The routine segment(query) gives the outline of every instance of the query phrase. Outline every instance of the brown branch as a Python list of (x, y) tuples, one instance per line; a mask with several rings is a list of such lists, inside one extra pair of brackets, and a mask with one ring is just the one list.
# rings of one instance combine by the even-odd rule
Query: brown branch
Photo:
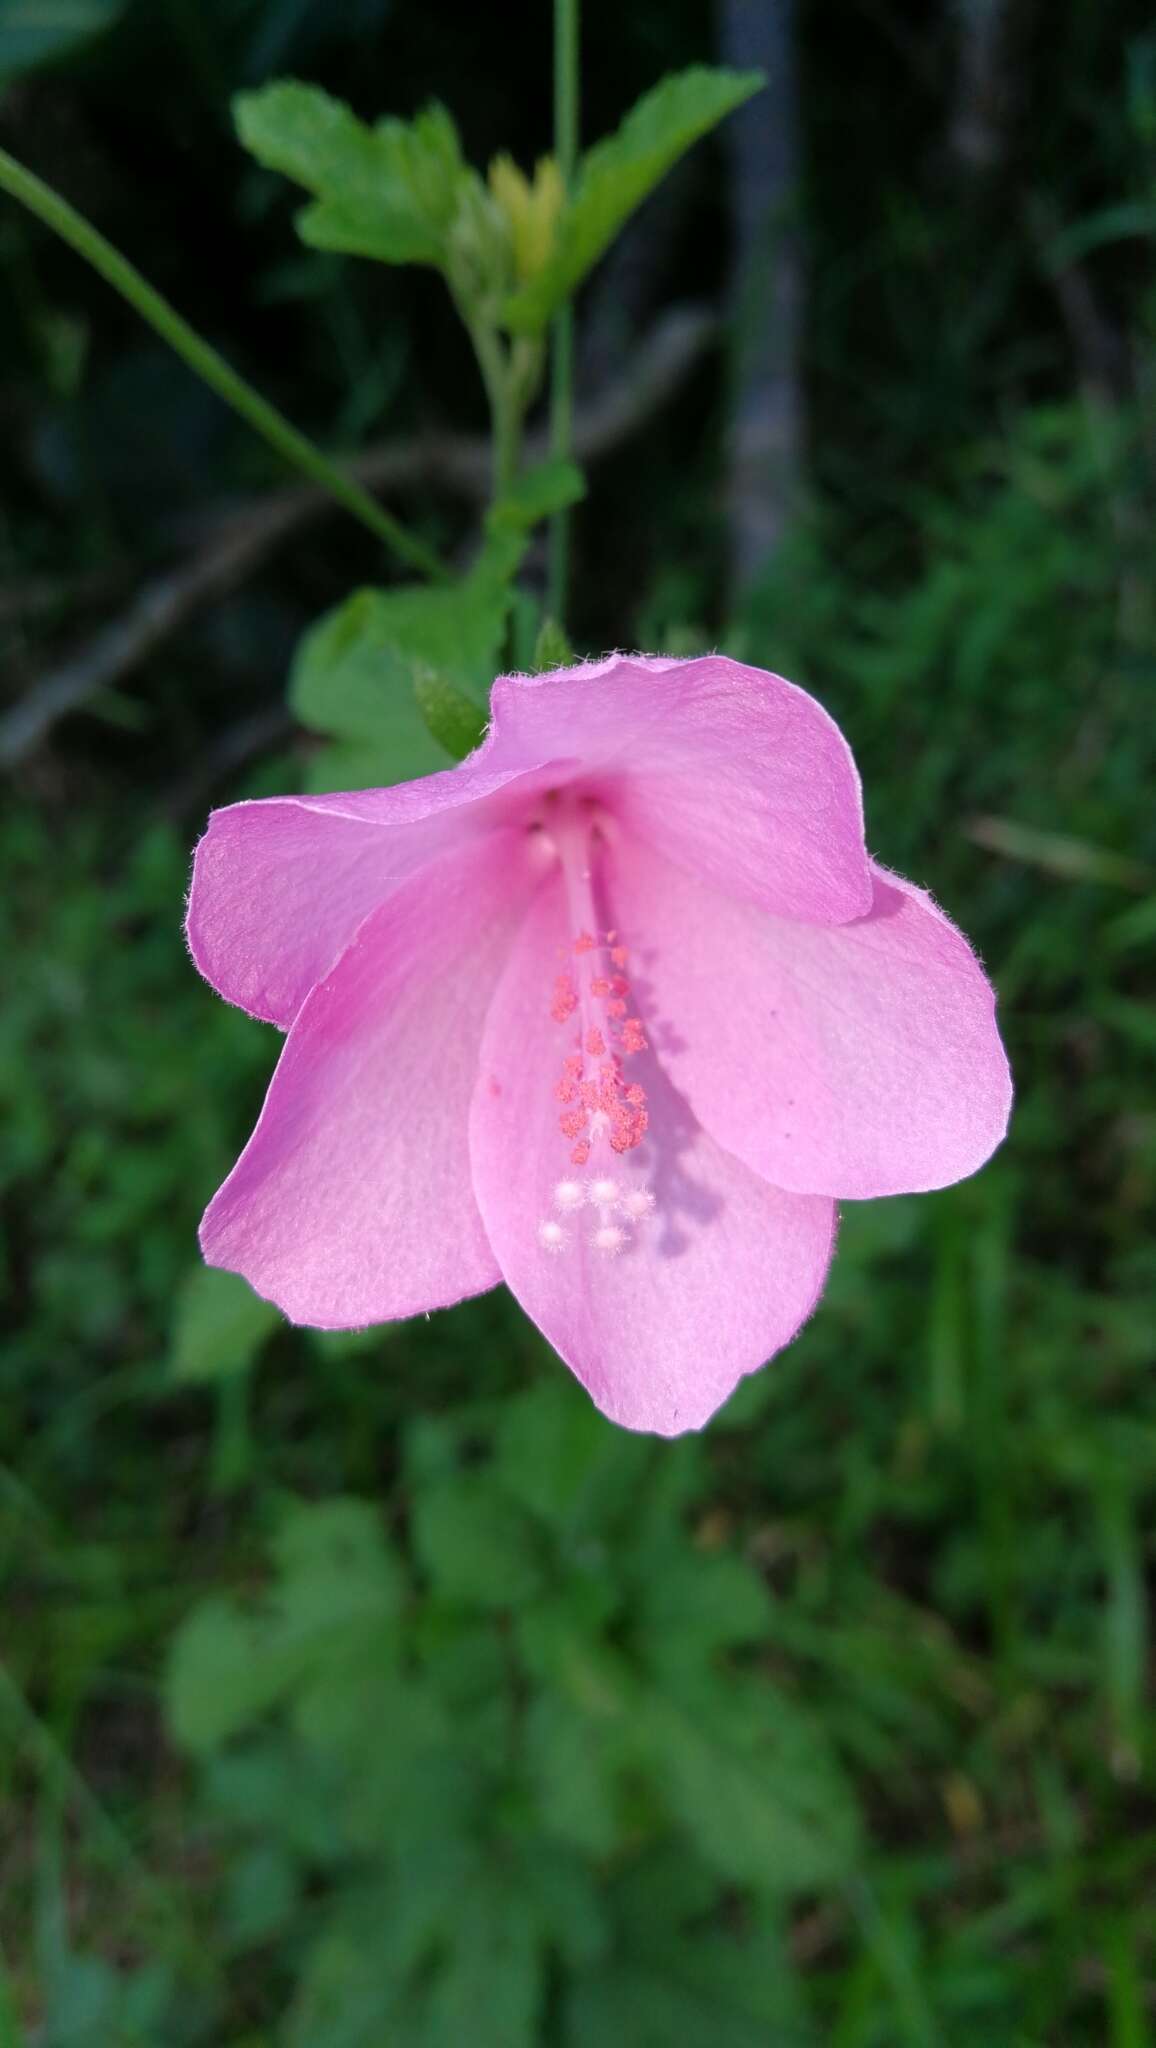
[(1054, 253), (1061, 227), (1053, 206), (1042, 194), (1029, 194), (1022, 207), (1027, 229), (1040, 270), (1052, 289), (1070, 343), (1081, 385), (1094, 404), (1109, 411), (1129, 397), (1132, 380), (1127, 342), (1111, 322), (1085, 270), (1073, 260), (1057, 261)]
[(1005, 154), (1012, 95), (1009, 47), (1010, 33), (1008, 0), (955, 0), (959, 29), (955, 108), (949, 124), (949, 144), (963, 169), (982, 176), (995, 171)]
[(301, 509), (287, 493), (244, 515), (235, 515), (186, 565), (144, 584), (122, 615), (101, 630), (76, 655), (45, 675), (0, 721), (0, 767), (13, 767), (33, 752), (56, 722), (139, 665), (201, 605), (229, 589), (300, 521)]
[[(328, 493), (310, 488), (279, 492), (218, 517), (209, 536), (184, 564), (144, 584), (122, 615), (104, 628), (71, 658), (45, 675), (0, 721), (0, 767), (13, 768), (36, 749), (59, 720), (135, 669), (205, 604), (227, 592), (294, 533), (335, 509)], [(606, 390), (578, 409), (573, 448), (578, 462), (591, 465), (644, 427), (661, 409), (716, 340), (720, 323), (710, 310), (682, 306), (663, 315), (633, 353), (629, 366)], [(487, 496), (491, 454), (485, 438), (444, 434), (368, 450), (348, 466), (352, 475), (379, 495), (419, 484), (437, 486), (481, 505)], [(528, 436), (525, 459), (531, 464), (546, 459), (549, 451), (545, 431)]]
[[(1128, 340), (1112, 323), (1086, 270), (1073, 259), (1057, 260), (1059, 221), (1049, 201), (1041, 194), (1029, 194), (1024, 203), (1024, 218), (1042, 272), (1051, 286), (1067, 333), (1085, 404), (1094, 424), (1111, 423), (1134, 396), (1135, 378)], [(1150, 644), (1153, 616), (1148, 506), (1106, 462), (1109, 509), (1118, 544), (1117, 629), (1123, 646), (1143, 650)]]
[(744, 589), (767, 565), (783, 541), (797, 493), (804, 421), (800, 356), (804, 285), (801, 241), (796, 218), (799, 122), (796, 0), (722, 0), (719, 29), (723, 62), (738, 69), (757, 67), (767, 75), (767, 87), (726, 123), (725, 142), (730, 161), (734, 244), (730, 291), (735, 343), (732, 353), (726, 487), (730, 565), (735, 588)]
[(30, 617), (91, 603), (100, 598), (108, 598), (125, 579), (123, 567), (83, 571), (72, 578), (57, 576), (33, 577), (22, 583), (15, 582), (0, 589), (0, 626), (12, 622), (18, 625)]
[(166, 814), (177, 821), (201, 810), (218, 783), (254, 758), (289, 739), (294, 729), (293, 715), (283, 700), (279, 700), (224, 728), (209, 747), (207, 754), (197, 760), (190, 773), (180, 779), (163, 799)]

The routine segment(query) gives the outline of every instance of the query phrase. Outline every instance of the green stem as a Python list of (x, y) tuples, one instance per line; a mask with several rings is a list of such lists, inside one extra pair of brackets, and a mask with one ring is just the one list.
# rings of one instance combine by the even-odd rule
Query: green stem
[(499, 498), (514, 480), (518, 467), (524, 406), (520, 399), (509, 354), (496, 329), (483, 320), (471, 318), (459, 300), (459, 310), (468, 328), (484, 382), (491, 416), (493, 444), (493, 496)]
[[(555, 153), (567, 193), (572, 189), (577, 164), (579, 115), (579, 0), (554, 0), (554, 107)], [(567, 460), (571, 455), (573, 415), (573, 310), (568, 303), (554, 317), (551, 340), (551, 453), (556, 460)], [(549, 539), (548, 614), (561, 624), (566, 611), (569, 573), (569, 511), (564, 509), (553, 516)]]
[(291, 464), (315, 481), (405, 560), (435, 580), (443, 580), (447, 573), (436, 554), (392, 517), (363, 488), (334, 465), (229, 365), (95, 228), (64, 199), (4, 151), (0, 149), (0, 187), (18, 200), (90, 263), (135, 310), (216, 393)]
[(521, 434), (521, 418), (515, 395), (510, 388), (507, 379), (506, 388), (500, 391), (493, 409), (494, 453), (494, 497), (501, 496), (515, 480), (518, 472)]

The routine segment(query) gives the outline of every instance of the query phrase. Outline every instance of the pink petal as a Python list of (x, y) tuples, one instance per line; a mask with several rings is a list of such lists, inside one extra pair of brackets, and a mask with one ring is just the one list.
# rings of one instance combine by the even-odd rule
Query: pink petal
[(770, 917), (705, 886), (638, 843), (627, 843), (615, 861), (614, 903), (625, 941), (630, 942), (666, 1066), (712, 1135), (774, 1184), (798, 1192), (861, 1199), (941, 1187), (974, 1173), (1006, 1133), (1012, 1079), (995, 1020), (995, 995), (965, 938), (920, 890), (876, 867), (872, 913), (852, 923), (827, 928)]
[(838, 923), (866, 913), (872, 904), (859, 781), (851, 753), (836, 724), (811, 697), (782, 678), (719, 655), (683, 661), (620, 657), (535, 678), (501, 677), (492, 693), (493, 731), (484, 754), (490, 769), (573, 755), (582, 781), (607, 797), (617, 814), (652, 845), (715, 884), (779, 914)]
[(187, 922), (188, 943), (196, 966), (223, 997), (257, 1016), (287, 1029), (313, 985), (331, 969), (361, 923), (407, 876), (444, 849), (490, 829), (502, 812), (501, 792), (521, 775), (520, 769), (486, 769), (480, 751), (468, 764), (407, 784), (335, 795), (295, 796), (239, 803), (213, 812), (196, 851)]
[(501, 1278), (472, 1193), (468, 1145), (468, 1113), (486, 1008), (509, 937), (532, 883), (522, 838), (498, 832), (457, 850), (397, 888), (390, 900), (365, 921), (335, 968), (308, 996), (292, 1027), (253, 1136), (202, 1220), (201, 1243), (207, 1263), (239, 1272), (293, 1321), (328, 1328), (356, 1327), (423, 1312), (489, 1288)]
[(511, 1290), (607, 1416), (628, 1428), (672, 1435), (704, 1425), (742, 1377), (787, 1343), (810, 1313), (822, 1289), (833, 1242), (834, 1209), (828, 1200), (786, 1195), (769, 1186), (708, 1137), (653, 1059), (643, 1054), (631, 1062), (631, 1072), (648, 1090), (651, 1125), (645, 1145), (605, 1170), (644, 1175), (656, 1197), (657, 1210), (616, 1257), (593, 1249), (588, 1239), (597, 1218), (586, 1208), (566, 1218), (567, 1243), (559, 1252), (543, 1249), (538, 1233), (558, 1181), (574, 1174), (559, 1128), (554, 1089), (569, 1035), (549, 1018), (551, 987), (567, 932), (561, 885), (554, 879), (545, 885), (528, 912), (489, 1008), (471, 1117), (471, 1149), (475, 1190), (491, 1243)]

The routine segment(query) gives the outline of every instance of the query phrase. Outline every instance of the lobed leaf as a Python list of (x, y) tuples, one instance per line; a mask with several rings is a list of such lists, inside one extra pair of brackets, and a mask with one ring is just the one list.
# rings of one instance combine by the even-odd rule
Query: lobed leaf
[(315, 195), (315, 203), (298, 216), (298, 232), (310, 246), (397, 263), (441, 264), (446, 256), (448, 234), (466, 185), (476, 177), (463, 160), (455, 125), (445, 108), (432, 105), (411, 123), (389, 118), (369, 127), (348, 106), (318, 88), (295, 81), (280, 81), (235, 99), (234, 114), (240, 141), (260, 163), (293, 179)]
[(600, 258), (630, 216), (683, 154), (700, 138), (764, 85), (763, 73), (694, 67), (665, 79), (638, 102), (614, 134), (593, 147), (582, 160), (572, 200), (558, 223), (552, 254), (538, 274), (505, 302), (504, 319), (511, 332), (537, 334)]
[(171, 1375), (176, 1381), (201, 1383), (220, 1380), (247, 1369), (269, 1335), (283, 1320), (275, 1306), (257, 1295), (243, 1278), (232, 1272), (201, 1266), (192, 1271), (177, 1297), (169, 1365)]
[(560, 1374), (523, 1390), (505, 1406), (495, 1438), (495, 1475), (507, 1493), (546, 1525), (566, 1536), (580, 1528), (586, 1536), (601, 1534), (632, 1515), (650, 1462), (650, 1448), (645, 1439), (610, 1426), (576, 1385)]
[(533, 667), (535, 673), (543, 673), (558, 668), (569, 667), (576, 664), (577, 658), (564, 628), (554, 618), (547, 616), (542, 622), (534, 648)]
[[(302, 723), (338, 743), (319, 758), (310, 786), (319, 789), (392, 784), (444, 768), (477, 743), (512, 600), (510, 582), (525, 549), (525, 532), (508, 528), (491, 536), (467, 577), (451, 588), (414, 586), (385, 591), (367, 588), (354, 593), (310, 631), (299, 647), (290, 680), (289, 703)], [(439, 681), (432, 694), (428, 682), (419, 696), (417, 672), (430, 670)], [(426, 713), (437, 697), (432, 723)]]
[(520, 1606), (538, 1591), (541, 1577), (530, 1522), (513, 1503), (504, 1501), (483, 1476), (465, 1473), (427, 1489), (415, 1503), (412, 1530), (416, 1553), (440, 1595), (451, 1602), (488, 1611)]
[(725, 1878), (786, 1897), (841, 1881), (852, 1869), (857, 1841), (857, 1814), (829, 1756), (787, 1704), (761, 1687), (744, 1701), (735, 1677), (715, 1688), (707, 1712), (698, 1700), (685, 1707), (671, 1694), (649, 1693), (639, 1726), (649, 1767), (657, 1772), (672, 1813), (681, 1821), (705, 1862)]
[(310, 765), (309, 786), (315, 790), (391, 784), (416, 778), (449, 765), (450, 757), (429, 732), (410, 686), (410, 670), (397, 645), (394, 594), (366, 588), (354, 593), (310, 630), (297, 649), (289, 681), (289, 704), (302, 724), (333, 741)]
[(505, 532), (525, 534), (541, 521), (581, 500), (586, 494), (585, 479), (580, 469), (569, 460), (557, 459), (538, 464), (518, 477), (494, 503), (487, 514), (487, 528), (492, 536)]
[(277, 1576), (264, 1601), (250, 1610), (235, 1601), (211, 1597), (192, 1611), (175, 1638), (166, 1681), (167, 1710), (177, 1740), (195, 1753), (208, 1753), (254, 1725), (274, 1706), (291, 1701), (302, 1733), (317, 1747), (341, 1747), (368, 1713), (380, 1720), (385, 1701), (392, 1709), (397, 1688), (395, 1642), (403, 1591), (401, 1576), (375, 1510), (366, 1502), (340, 1498), (319, 1503), (293, 1504), (284, 1515), (272, 1546)]
[(546, 1992), (545, 1956), (530, 1912), (532, 1901), (507, 1881), (497, 1863), (458, 1896), (449, 1925), (449, 1944), (443, 1967), (430, 1988), (423, 2039), (427, 2048), (458, 2048), (466, 2041), (474, 2048), (533, 2048), (540, 2039), (539, 2019)]
[(265, 1655), (258, 1622), (227, 1598), (210, 1597), (195, 1608), (176, 1635), (170, 1655), (165, 1685), (167, 1719), (178, 1744), (195, 1754), (207, 1754), (255, 1722), (279, 1697), (287, 1676), (283, 1660)]
[(455, 686), (444, 673), (423, 662), (416, 662), (412, 670), (412, 688), (419, 710), (432, 737), (455, 760), (462, 760), (478, 747), (486, 730), (486, 715), (476, 702)]

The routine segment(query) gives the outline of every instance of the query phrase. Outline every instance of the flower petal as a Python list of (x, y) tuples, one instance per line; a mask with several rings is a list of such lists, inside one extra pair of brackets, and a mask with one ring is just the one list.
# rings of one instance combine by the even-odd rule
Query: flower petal
[(699, 883), (646, 847), (625, 841), (614, 859), (614, 910), (637, 963), (634, 978), (671, 1075), (713, 1136), (780, 1188), (847, 1198), (868, 1198), (943, 1187), (976, 1171), (1000, 1142), (1008, 1125), (1012, 1082), (996, 1023), (994, 994), (968, 942), (921, 890), (875, 866), (872, 913), (852, 923), (826, 928), (772, 918)]
[(533, 881), (521, 836), (497, 831), (487, 839), (455, 850), (400, 886), (363, 924), (335, 968), (308, 996), (291, 1029), (254, 1133), (236, 1166), (205, 1212), (200, 1239), (207, 1263), (240, 1272), (293, 1321), (328, 1328), (356, 1327), (423, 1312), (489, 1288), (501, 1278), (472, 1193), (468, 1145), (468, 1114), (486, 1008), (508, 938)]
[(531, 678), (501, 677), (492, 690), (493, 730), (485, 752), (488, 768), (573, 756), (582, 780), (601, 793), (638, 835), (706, 880), (780, 915), (838, 923), (869, 912), (872, 900), (858, 776), (849, 748), (835, 723), (814, 699), (782, 678), (716, 654), (691, 660), (622, 657)]
[(786, 1195), (769, 1186), (707, 1136), (652, 1056), (632, 1058), (630, 1072), (647, 1087), (651, 1125), (644, 1145), (610, 1170), (644, 1174), (657, 1205), (616, 1256), (595, 1249), (589, 1240), (598, 1219), (587, 1207), (566, 1216), (561, 1249), (545, 1249), (538, 1235), (556, 1183), (573, 1172), (559, 1128), (555, 1085), (568, 1042), (549, 1016), (551, 986), (567, 930), (561, 885), (551, 880), (536, 897), (514, 942), (488, 1012), (471, 1117), (471, 1150), (475, 1190), (489, 1239), (509, 1287), (605, 1414), (628, 1428), (672, 1435), (704, 1425), (741, 1379), (789, 1341), (813, 1309), (823, 1286), (833, 1241), (834, 1209), (828, 1200)]
[(487, 769), (479, 752), (470, 763), (404, 785), (332, 795), (298, 796), (243, 802), (213, 812), (195, 855), (187, 923), (188, 942), (196, 966), (222, 996), (260, 1018), (287, 1029), (311, 989), (334, 965), (365, 916), (378, 907), (409, 874), (450, 846), (489, 830), (503, 811), (501, 792), (522, 776), (522, 768)]

